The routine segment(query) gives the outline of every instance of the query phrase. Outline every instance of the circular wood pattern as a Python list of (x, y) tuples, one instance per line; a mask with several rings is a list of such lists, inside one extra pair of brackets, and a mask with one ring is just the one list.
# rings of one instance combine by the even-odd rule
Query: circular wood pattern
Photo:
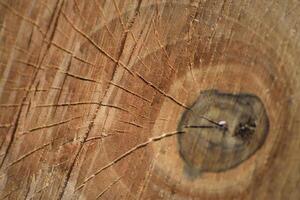
[(186, 133), (178, 135), (179, 148), (179, 152), (182, 158), (185, 162), (190, 172), (199, 173), (206, 171), (213, 172), (218, 172), (226, 170), (236, 166), (248, 158), (263, 145), (267, 136), (269, 127), (269, 121), (263, 105), (259, 98), (255, 96), (247, 94), (233, 94), (221, 93), (215, 90), (203, 91), (192, 106), (192, 107), (184, 112), (178, 126), (178, 130)]
[[(101, 0), (83, 1), (73, 0), (39, 1), (22, 0), (8, 1), (2, 0), (0, 6), (0, 199), (155, 199), (190, 200), (195, 199), (214, 200), (237, 199), (299, 199), (300, 161), (299, 156), (300, 148), (299, 131), (300, 67), (299, 2), (293, 0), (227, 1), (187, 0), (173, 1)], [(214, 126), (205, 129), (195, 126)]]

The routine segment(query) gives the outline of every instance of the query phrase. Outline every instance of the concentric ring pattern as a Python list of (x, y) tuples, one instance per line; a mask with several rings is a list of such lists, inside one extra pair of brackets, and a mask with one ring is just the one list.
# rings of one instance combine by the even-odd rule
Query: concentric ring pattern
[[(0, 87), (0, 126), (1, 169), (0, 186), (2, 198), (20, 199), (24, 198), (35, 199), (162, 199), (297, 199), (300, 194), (296, 187), (300, 180), (299, 139), (299, 65), (300, 41), (298, 16), (300, 9), (298, 1), (185, 1), (102, 1), (98, 0), (88, 1), (67, 0), (54, 2), (35, 2), (27, 0), (14, 2), (4, 1), (0, 3), (1, 74)], [(259, 97), (268, 118), (268, 134), (260, 148), (238, 164), (225, 170), (209, 170), (192, 177), (186, 174), (185, 164), (179, 152), (178, 134), (186, 134), (177, 130), (183, 113), (191, 108), (201, 92), (215, 90), (228, 94), (250, 94)]]

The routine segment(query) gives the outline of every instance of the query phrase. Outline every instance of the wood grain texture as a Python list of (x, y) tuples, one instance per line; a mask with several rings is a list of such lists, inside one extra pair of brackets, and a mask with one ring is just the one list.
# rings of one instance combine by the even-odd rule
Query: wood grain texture
[[(192, 199), (222, 200), (227, 199), (287, 199), (296, 200), (300, 198), (300, 107), (300, 26), (299, 22), (300, 6), (299, 0), (182, 0), (178, 1), (156, 0), (0, 0), (0, 199), (171, 199), (175, 200)], [(246, 93), (254, 94), (263, 102), (270, 122), (269, 133), (262, 147), (252, 156), (236, 167), (217, 173), (209, 171), (194, 179), (187, 178), (184, 173), (184, 163), (179, 154), (178, 135), (183, 134), (177, 127), (183, 112), (190, 108), (202, 91), (213, 89), (232, 94)]]
[(221, 93), (216, 90), (206, 90), (201, 92), (199, 96), (191, 107), (183, 113), (178, 126), (178, 131), (185, 133), (178, 135), (179, 152), (183, 160), (186, 164), (187, 174), (200, 174), (203, 172), (219, 172), (228, 170), (237, 166), (249, 158), (264, 145), (266, 139), (269, 132), (269, 120), (264, 107), (260, 99), (256, 96), (248, 94), (235, 94)]

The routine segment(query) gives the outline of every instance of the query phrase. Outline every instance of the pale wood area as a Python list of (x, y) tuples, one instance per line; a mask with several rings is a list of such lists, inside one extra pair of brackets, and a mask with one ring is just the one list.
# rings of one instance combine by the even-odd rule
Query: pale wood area
[[(171, 199), (176, 200), (199, 199), (223, 200), (227, 199), (300, 200), (300, 2), (296, 0), (180, 0), (176, 1), (144, 0), (0, 0), (0, 199), (156, 199)], [(207, 172), (194, 179), (185, 177), (183, 162), (178, 153), (177, 128), (181, 115), (195, 100), (202, 90), (217, 89), (224, 92), (235, 93), (244, 92), (257, 95), (264, 104), (270, 120), (269, 134), (263, 146), (252, 156), (234, 168), (217, 173)]]

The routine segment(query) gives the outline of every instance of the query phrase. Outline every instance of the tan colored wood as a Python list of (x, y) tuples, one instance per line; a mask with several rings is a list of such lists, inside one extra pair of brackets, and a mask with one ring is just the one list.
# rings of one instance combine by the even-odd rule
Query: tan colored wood
[[(216, 200), (233, 199), (300, 199), (300, 111), (299, 107), (300, 91), (300, 29), (299, 20), (300, 8), (298, 0), (227, 0), (165, 1), (127, 0), (0, 0), (0, 199), (167, 199), (212, 199)], [(195, 178), (188, 177), (184, 171), (184, 162), (179, 153), (178, 135), (185, 134), (177, 130), (183, 112), (191, 107), (202, 91), (213, 89), (230, 94), (247, 93), (257, 95), (263, 103), (270, 122), (269, 133), (262, 147), (249, 158), (233, 168), (220, 172), (205, 171)]]

